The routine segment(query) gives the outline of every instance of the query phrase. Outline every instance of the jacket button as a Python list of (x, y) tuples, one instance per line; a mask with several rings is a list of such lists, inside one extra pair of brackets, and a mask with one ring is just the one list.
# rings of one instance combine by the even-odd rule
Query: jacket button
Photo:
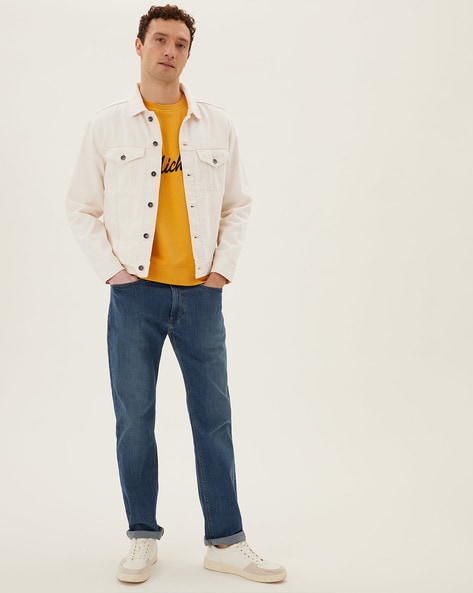
[(158, 142), (157, 141), (153, 141), (153, 146), (158, 146)]
[(218, 163), (217, 159), (214, 158), (213, 160), (213, 164), (217, 164)]
[(139, 267), (138, 265), (138, 270), (143, 271), (144, 270), (144, 266), (140, 265)]
[(121, 160), (126, 160), (126, 155), (121, 155)]
[(151, 176), (155, 177), (156, 175), (156, 171), (152, 171), (151, 174)]
[(148, 119), (149, 122), (152, 122), (153, 121), (153, 117), (151, 116), (149, 116)]
[(146, 239), (149, 238), (149, 234), (148, 233), (144, 233), (143, 237)]
[(148, 202), (148, 207), (152, 208), (154, 205), (152, 202)]

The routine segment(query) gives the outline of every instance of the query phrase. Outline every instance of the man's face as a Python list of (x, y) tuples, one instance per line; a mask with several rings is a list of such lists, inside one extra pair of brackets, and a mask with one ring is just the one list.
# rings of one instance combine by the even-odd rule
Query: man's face
[(185, 66), (189, 57), (190, 41), (190, 31), (182, 21), (158, 19), (154, 19), (150, 22), (143, 44), (138, 38), (135, 43), (136, 52), (140, 56), (142, 75), (158, 81), (171, 82), (178, 81), (181, 73)]

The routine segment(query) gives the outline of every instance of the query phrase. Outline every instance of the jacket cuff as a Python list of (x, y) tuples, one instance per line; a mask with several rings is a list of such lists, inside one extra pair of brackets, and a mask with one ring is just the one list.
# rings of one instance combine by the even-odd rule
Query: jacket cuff
[(224, 257), (220, 256), (216, 253), (210, 272), (218, 273), (226, 278), (228, 282), (232, 282), (235, 272), (236, 268), (236, 264), (228, 260)]

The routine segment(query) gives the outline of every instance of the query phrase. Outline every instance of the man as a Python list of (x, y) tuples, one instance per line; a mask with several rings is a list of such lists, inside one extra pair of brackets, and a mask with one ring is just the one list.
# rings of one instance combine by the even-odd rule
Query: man
[(124, 582), (143, 582), (149, 578), (152, 565), (157, 561), (157, 542), (164, 532), (156, 520), (158, 473), (155, 427), (156, 380), (163, 343), (169, 337), (183, 375), (194, 442), (199, 496), (204, 517), (206, 553), (204, 563), (206, 569), (235, 574), (260, 582), (277, 582), (287, 577), (284, 567), (263, 561), (247, 546), (237, 499), (226, 363), (225, 331), (221, 309), (222, 287), (232, 280), (245, 233), (251, 202), (242, 168), (234, 129), (225, 112), (208, 103), (194, 100), (179, 80), (188, 59), (195, 32), (194, 18), (176, 6), (154, 6), (141, 18), (135, 46), (141, 63), (141, 76), (132, 98), (99, 110), (87, 129), (67, 197), (67, 213), (74, 235), (100, 278), (111, 286), (108, 326), (108, 350), (112, 392), (116, 421), (117, 455), (122, 492), (129, 525), (130, 553), (120, 564), (117, 577)]

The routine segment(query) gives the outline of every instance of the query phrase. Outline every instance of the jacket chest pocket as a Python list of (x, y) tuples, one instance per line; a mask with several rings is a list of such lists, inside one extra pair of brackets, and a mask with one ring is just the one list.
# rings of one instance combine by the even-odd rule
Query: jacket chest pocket
[(229, 155), (227, 150), (223, 149), (200, 149), (196, 151), (197, 155), (197, 168), (203, 188), (213, 192), (217, 191), (223, 193), (225, 184), (226, 163), (228, 162)]
[(111, 190), (115, 192), (128, 191), (136, 186), (140, 178), (142, 181), (144, 175), (145, 155), (145, 147), (116, 147), (109, 149), (106, 153), (105, 158), (106, 162), (104, 180), (106, 194)]

